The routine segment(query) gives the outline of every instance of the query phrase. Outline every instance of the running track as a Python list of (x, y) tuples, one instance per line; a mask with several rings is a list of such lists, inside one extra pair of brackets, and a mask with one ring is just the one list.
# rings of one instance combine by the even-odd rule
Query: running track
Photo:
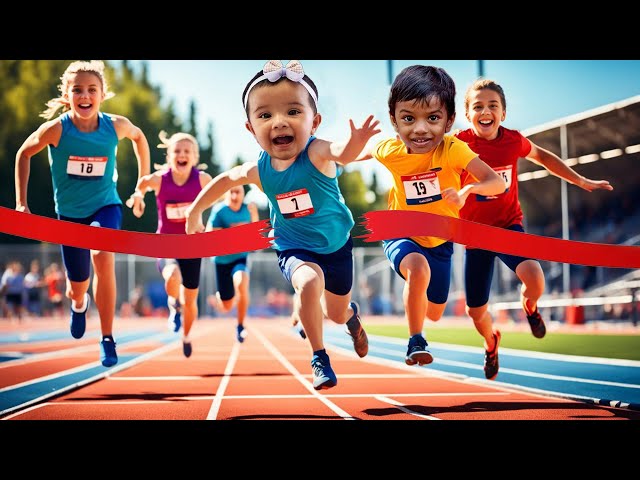
[(167, 331), (164, 319), (117, 319), (115, 334), (120, 362), (107, 370), (98, 362), (98, 319), (90, 318), (84, 339), (71, 339), (66, 320), (34, 319), (22, 325), (0, 323), (0, 420), (337, 420), (565, 420), (594, 419), (611, 420), (640, 419), (640, 362), (601, 360), (500, 350), (500, 372), (496, 382), (485, 381), (482, 369), (483, 349), (431, 344), (435, 362), (425, 367), (409, 367), (404, 364), (406, 341), (370, 336), (370, 354), (362, 360), (352, 350), (350, 337), (329, 321), (325, 325), (326, 345), (339, 381), (335, 388), (318, 392), (311, 386), (310, 354), (308, 344), (292, 332), (288, 319), (247, 318), (248, 337), (243, 344), (236, 343), (234, 319), (199, 319), (192, 330), (194, 354), (188, 360), (183, 356), (180, 335)]

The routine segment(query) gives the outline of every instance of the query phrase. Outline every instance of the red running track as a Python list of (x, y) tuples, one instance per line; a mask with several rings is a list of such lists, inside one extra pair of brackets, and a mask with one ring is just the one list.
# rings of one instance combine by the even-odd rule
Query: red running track
[[(235, 340), (235, 320), (226, 319), (199, 319), (192, 330), (193, 355), (188, 359), (183, 356), (179, 333), (168, 345), (155, 341), (152, 336), (117, 350), (121, 356), (129, 351), (146, 353), (124, 369), (113, 371), (106, 377), (37, 404), (3, 415), (5, 420), (378, 420), (567, 420), (591, 419), (612, 420), (640, 419), (640, 412), (587, 404), (565, 399), (544, 396), (461, 380), (432, 371), (427, 367), (408, 367), (400, 357), (397, 362), (374, 358), (371, 354), (361, 360), (353, 351), (327, 346), (338, 381), (337, 387), (317, 393), (311, 385), (310, 350), (307, 342), (293, 334), (288, 319), (247, 318), (248, 337), (242, 345)], [(53, 352), (36, 361), (17, 360), (0, 363), (0, 394), (5, 387), (97, 361), (97, 321), (89, 322), (86, 338), (20, 344), (2, 344), (2, 351)], [(165, 319), (116, 319), (116, 342), (123, 331), (153, 328), (165, 332)], [(9, 325), (8, 321), (0, 322), (0, 336), (11, 332), (40, 330), (52, 327), (67, 329), (66, 322), (36, 319), (22, 325)]]

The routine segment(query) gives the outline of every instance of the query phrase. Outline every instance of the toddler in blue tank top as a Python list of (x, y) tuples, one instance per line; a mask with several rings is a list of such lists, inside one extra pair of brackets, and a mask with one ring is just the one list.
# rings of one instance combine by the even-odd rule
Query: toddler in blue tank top
[(262, 190), (268, 197), (273, 241), (282, 273), (295, 291), (292, 319), (302, 323), (313, 353), (312, 361), (313, 385), (316, 390), (331, 388), (338, 383), (323, 343), (323, 320), (325, 316), (338, 324), (346, 324), (346, 331), (351, 336), (356, 353), (362, 358), (368, 351), (368, 340), (360, 321), (357, 304), (351, 301), (353, 265), (351, 230), (355, 222), (338, 187), (337, 172), (338, 166), (357, 157), (371, 137), (380, 132), (377, 121), (370, 115), (359, 128), (350, 119), (350, 136), (340, 144), (315, 137), (322, 118), (317, 109), (318, 93), (316, 85), (305, 73), (299, 61), (292, 60), (285, 66), (279, 61), (271, 60), (249, 81), (244, 90), (242, 100), (247, 117), (245, 126), (263, 150), (256, 162), (247, 162), (220, 174), (207, 185), (187, 211), (187, 233), (203, 232), (202, 213), (226, 191), (235, 186), (252, 183)]

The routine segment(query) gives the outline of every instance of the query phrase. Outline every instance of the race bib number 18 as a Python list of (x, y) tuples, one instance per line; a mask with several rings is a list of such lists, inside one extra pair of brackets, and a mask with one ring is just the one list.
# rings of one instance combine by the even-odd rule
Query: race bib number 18
[(107, 163), (107, 157), (89, 157), (69, 156), (67, 164), (67, 174), (72, 178), (84, 180), (99, 179), (104, 176)]
[(276, 199), (281, 213), (285, 219), (297, 218), (310, 215), (314, 213), (314, 209), (312, 204), (310, 195), (307, 189), (304, 188), (282, 194), (277, 194)]

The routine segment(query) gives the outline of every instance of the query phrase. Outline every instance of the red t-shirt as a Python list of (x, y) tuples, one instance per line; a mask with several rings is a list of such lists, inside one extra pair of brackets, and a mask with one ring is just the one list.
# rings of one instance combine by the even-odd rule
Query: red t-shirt
[[(480, 158), (505, 179), (508, 188), (504, 193), (494, 196), (484, 196), (476, 194), (469, 195), (463, 207), (460, 211), (460, 218), (484, 224), (505, 228), (515, 224), (522, 225), (523, 215), (518, 196), (518, 176), (517, 167), (518, 159), (527, 156), (531, 150), (531, 142), (518, 131), (505, 128), (500, 126), (497, 138), (493, 140), (487, 140), (476, 136), (471, 128), (455, 133), (456, 137), (466, 142), (469, 146)], [(461, 182), (463, 186), (477, 180), (466, 171), (462, 171)]]

